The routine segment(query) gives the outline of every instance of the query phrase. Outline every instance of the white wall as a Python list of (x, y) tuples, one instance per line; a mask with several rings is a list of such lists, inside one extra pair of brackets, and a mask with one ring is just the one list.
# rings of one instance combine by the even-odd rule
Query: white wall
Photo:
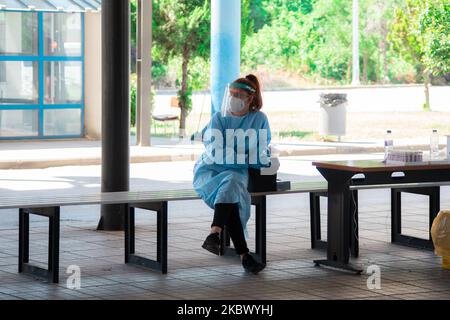
[(87, 12), (85, 15), (85, 96), (85, 132), (87, 137), (93, 139), (101, 139), (101, 110), (102, 106), (101, 67), (101, 13), (95, 13)]

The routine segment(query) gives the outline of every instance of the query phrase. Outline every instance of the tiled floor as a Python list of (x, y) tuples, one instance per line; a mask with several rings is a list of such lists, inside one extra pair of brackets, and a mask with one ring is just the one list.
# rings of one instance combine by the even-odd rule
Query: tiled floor
[[(370, 265), (378, 265), (381, 272), (381, 289), (368, 289), (367, 282), (369, 276), (365, 273), (359, 276), (317, 267), (312, 263), (313, 259), (325, 257), (325, 251), (310, 250), (308, 200), (307, 195), (287, 195), (268, 198), (268, 221), (267, 225), (268, 259), (267, 268), (257, 276), (244, 273), (237, 257), (217, 257), (199, 248), (207, 232), (211, 217), (210, 210), (200, 201), (169, 203), (169, 271), (166, 275), (123, 264), (123, 232), (96, 232), (96, 218), (85, 219), (84, 212), (98, 208), (93, 206), (62, 208), (60, 285), (50, 284), (17, 273), (17, 227), (0, 228), (0, 299), (291, 299), (450, 299), (450, 271), (441, 270), (441, 260), (432, 252), (390, 244), (389, 192), (385, 190), (360, 192), (360, 258), (352, 262), (361, 263), (365, 269)], [(403, 207), (405, 223), (405, 232), (427, 236), (427, 199), (405, 194)], [(137, 252), (152, 258), (155, 254), (155, 216), (138, 210), (137, 221)], [(42, 218), (33, 218), (31, 225), (31, 259), (33, 263), (44, 264), (46, 260), (47, 222)], [(66, 288), (66, 282), (69, 275), (66, 271), (69, 265), (78, 265), (81, 270), (81, 288), (77, 290)], [(442, 189), (442, 208), (450, 207), (450, 189)], [(323, 231), (326, 225), (326, 208), (322, 207)], [(250, 220), (250, 229), (252, 236), (254, 231), (254, 221)], [(254, 242), (252, 237), (249, 242), (252, 248)]]

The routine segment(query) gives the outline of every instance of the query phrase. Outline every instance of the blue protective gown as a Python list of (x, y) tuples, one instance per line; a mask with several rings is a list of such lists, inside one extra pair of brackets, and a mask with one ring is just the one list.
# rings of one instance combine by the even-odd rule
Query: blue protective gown
[[(221, 132), (223, 137), (223, 145), (219, 143), (213, 138), (204, 137), (203, 142), (206, 149), (194, 166), (194, 174), (193, 185), (195, 190), (210, 208), (214, 209), (215, 204), (220, 203), (238, 203), (241, 222), (244, 229), (244, 234), (248, 239), (247, 223), (250, 217), (251, 199), (249, 192), (247, 190), (249, 176), (248, 171), (248, 167), (258, 168), (270, 166), (270, 152), (268, 147), (271, 137), (269, 123), (266, 115), (260, 111), (255, 112), (249, 112), (243, 116), (234, 116), (232, 115), (222, 116), (220, 112), (215, 113), (209, 123), (203, 130), (203, 135), (209, 129), (214, 129)], [(243, 154), (236, 145), (233, 150), (226, 148), (226, 129), (241, 129), (245, 131), (249, 129), (255, 129), (258, 136), (255, 140), (248, 139), (245, 145), (245, 156), (246, 160), (244, 164), (237, 162), (237, 153)], [(223, 148), (224, 158), (234, 152), (235, 161), (231, 163), (224, 159), (222, 164), (215, 160), (212, 164), (212, 146)], [(255, 159), (249, 156), (249, 152), (257, 150), (259, 155), (257, 163), (248, 159)], [(264, 140), (259, 139), (259, 134), (267, 134)], [(266, 129), (261, 131), (258, 129)]]

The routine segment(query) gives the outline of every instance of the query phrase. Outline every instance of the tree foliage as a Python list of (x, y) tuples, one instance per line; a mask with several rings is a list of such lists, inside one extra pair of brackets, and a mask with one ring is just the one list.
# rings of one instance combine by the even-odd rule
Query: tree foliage
[(449, 38), (450, 20), (450, 6), (447, 0), (407, 0), (395, 10), (395, 18), (391, 25), (390, 37), (397, 51), (412, 62), (416, 69), (418, 79), (422, 80), (425, 86), (425, 98), (424, 109), (430, 109), (429, 88), (430, 74), (442, 75), (449, 71), (450, 67), (449, 56), (450, 58), (450, 42)]
[(329, 0), (317, 1), (313, 0), (303, 1), (267, 0), (263, 2), (270, 18), (262, 28), (248, 39), (243, 50), (243, 63), (255, 68), (259, 65), (267, 65), (275, 69), (286, 69), (309, 75), (317, 75), (324, 78), (332, 78), (338, 80), (342, 80), (348, 77), (348, 64), (351, 58), (351, 53), (348, 49), (351, 44), (351, 3), (344, 0)]
[[(352, 0), (246, 0), (251, 11), (248, 16), (253, 26), (254, 33), (246, 36), (246, 42), (242, 50), (244, 65), (250, 69), (262, 65), (274, 70), (287, 70), (301, 75), (313, 81), (347, 83), (351, 82)], [(423, 69), (425, 65), (434, 70), (435, 75), (448, 73), (449, 4), (448, 0), (360, 0), (360, 58), (363, 81), (369, 83), (402, 82), (414, 71), (416, 81), (422, 81)], [(422, 53), (417, 57), (417, 41), (423, 44)], [(401, 29), (396, 38), (392, 36), (391, 28)], [(412, 17), (418, 17), (412, 21), (407, 21)]]
[(178, 93), (179, 101), (179, 106), (181, 110), (180, 129), (185, 129), (185, 120), (192, 104), (191, 100), (192, 88), (190, 77), (190, 65), (193, 60), (198, 57), (208, 59), (210, 48), (210, 6), (208, 0), (153, 0), (153, 40), (156, 46), (157, 50), (155, 50), (156, 58), (167, 63), (172, 59), (178, 57), (182, 58), (181, 76), (178, 81), (179, 89)]
[(447, 0), (429, 0), (425, 9), (419, 16), (419, 31), (423, 38), (423, 63), (434, 75), (441, 75), (450, 72), (450, 2)]

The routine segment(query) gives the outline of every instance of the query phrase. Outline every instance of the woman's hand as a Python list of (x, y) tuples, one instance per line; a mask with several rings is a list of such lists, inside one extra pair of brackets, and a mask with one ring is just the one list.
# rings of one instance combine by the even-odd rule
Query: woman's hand
[(270, 160), (270, 166), (268, 167), (262, 167), (261, 170), (261, 175), (272, 175), (276, 174), (280, 166), (280, 162), (278, 157), (271, 157)]

